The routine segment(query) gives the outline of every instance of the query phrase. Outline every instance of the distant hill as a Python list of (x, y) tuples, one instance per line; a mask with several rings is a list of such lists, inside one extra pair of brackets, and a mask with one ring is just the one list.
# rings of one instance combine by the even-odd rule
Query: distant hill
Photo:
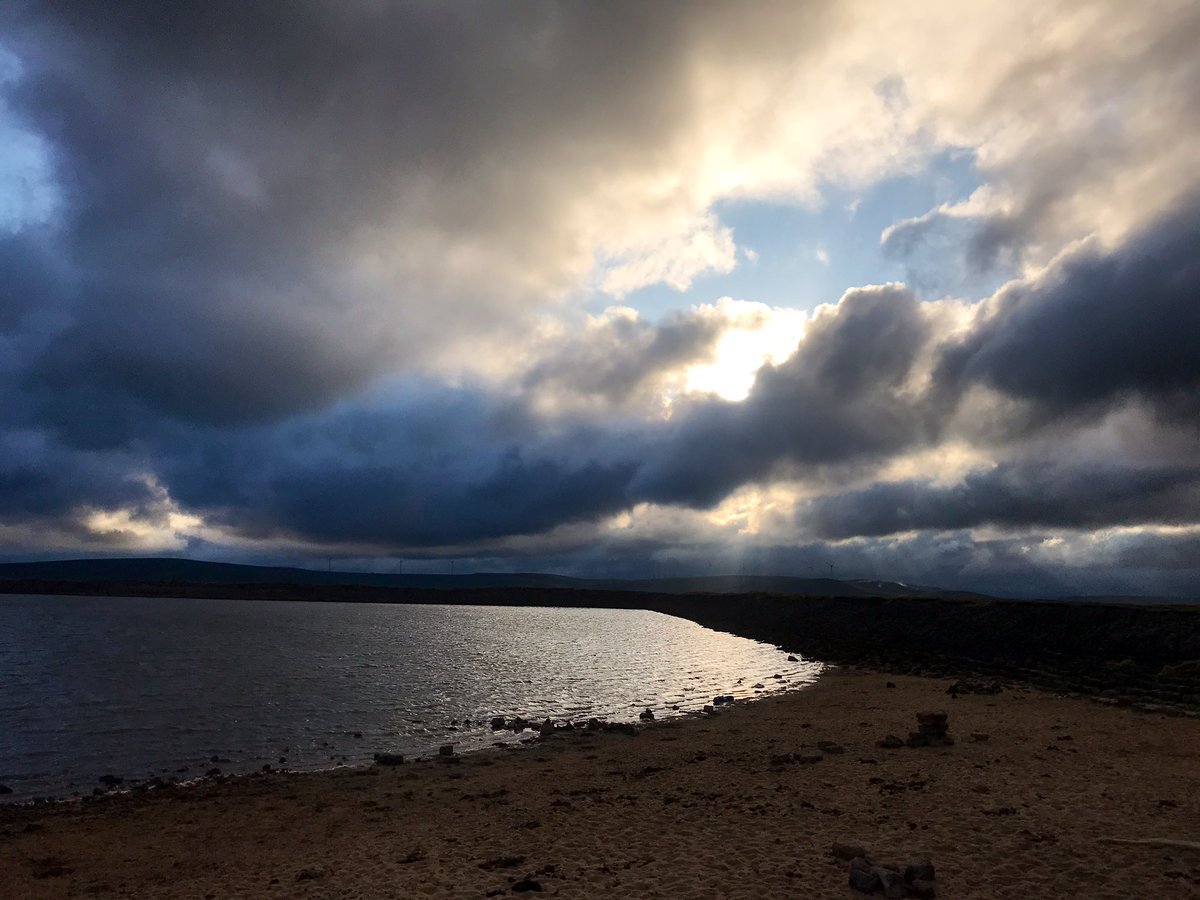
[(246, 584), (359, 585), (375, 587), (425, 589), (540, 588), (678, 593), (768, 593), (816, 597), (981, 598), (985, 595), (892, 582), (785, 576), (735, 575), (642, 579), (587, 579), (537, 573), (406, 574), (330, 571), (290, 567), (272, 567), (158, 557), (85, 559), (0, 564), (0, 581), (119, 582), (146, 582), (170, 584)]

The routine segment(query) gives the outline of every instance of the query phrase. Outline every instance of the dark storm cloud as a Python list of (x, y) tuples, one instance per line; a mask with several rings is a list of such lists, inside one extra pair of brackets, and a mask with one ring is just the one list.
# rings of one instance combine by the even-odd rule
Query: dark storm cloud
[(925, 530), (951, 531), (980, 526), (1088, 528), (1140, 524), (1190, 524), (1200, 508), (1200, 469), (1129, 468), (1121, 466), (1036, 463), (1006, 463), (990, 470), (968, 474), (957, 486), (938, 486), (926, 481), (882, 482), (857, 491), (817, 499), (801, 515), (803, 522), (821, 537), (838, 539), (860, 535), (874, 536)]
[(38, 302), (60, 289), (59, 279), (56, 275), (53, 254), (33, 235), (18, 234), (0, 235), (0, 334), (17, 330)]
[(9, 97), (13, 109), (48, 140), (65, 202), (58, 249), (78, 288), (70, 298), (24, 272), (41, 307), (57, 307), (72, 320), (36, 364), (35, 380), (55, 391), (128, 396), (179, 420), (216, 424), (263, 422), (319, 408), (375, 379), (422, 362), (462, 337), (525, 326), (528, 313), (586, 275), (593, 259), (587, 223), (562, 214), (581, 194), (654, 164), (656, 148), (670, 145), (690, 111), (690, 56), (717, 32), (728, 54), (749, 53), (775, 13), (748, 20), (729, 6), (619, 3), (586, 6), (332, 3), (293, 3), (282, 17), (272, 4), (225, 2), (195, 4), (62, 2), (12, 4), (0, 22), (26, 70)]
[(82, 510), (124, 508), (136, 510), (144, 507), (156, 500), (153, 489), (131, 467), (129, 457), (74, 452), (57, 445), (34, 432), (19, 430), (8, 430), (0, 434), (0, 522), (19, 523), (26, 521), (54, 522), (70, 527)]
[(1025, 404), (1035, 423), (1097, 414), (1134, 398), (1194, 426), (1200, 409), (1200, 358), (1195, 337), (1200, 331), (1200, 203), (1194, 198), (1180, 210), (1156, 223), (1113, 252), (1088, 249), (1075, 253), (1044, 278), (1003, 291), (994, 307), (963, 340), (945, 348), (934, 379), (944, 388), (957, 392), (972, 384), (983, 384)]
[(540, 532), (562, 524), (615, 513), (626, 506), (625, 488), (636, 465), (636, 440), (560, 421), (539, 434), (536, 422), (481, 392), (407, 385), (402, 399), (390, 398), (385, 406), (352, 408), (297, 420), (282, 426), (205, 437), (167, 463), (165, 474), (176, 500), (237, 533), (255, 537), (290, 535), (309, 541), (419, 547), (443, 545)]
[(551, 389), (565, 390), (574, 396), (602, 399), (611, 403), (622, 402), (658, 377), (676, 370), (687, 364), (707, 361), (727, 323), (719, 318), (700, 316), (693, 313), (675, 312), (656, 323), (623, 316), (610, 317), (588, 328), (582, 334), (565, 337), (534, 364), (521, 380), (526, 390)]
[(799, 350), (783, 364), (761, 368), (749, 397), (743, 402), (709, 401), (687, 409), (667, 427), (632, 487), (640, 499), (700, 506), (711, 505), (745, 482), (764, 478), (780, 463), (808, 465), (866, 457), (882, 457), (924, 440), (933, 424), (903, 389), (917, 355), (933, 332), (910, 291), (897, 287), (852, 289), (835, 308), (813, 321)]

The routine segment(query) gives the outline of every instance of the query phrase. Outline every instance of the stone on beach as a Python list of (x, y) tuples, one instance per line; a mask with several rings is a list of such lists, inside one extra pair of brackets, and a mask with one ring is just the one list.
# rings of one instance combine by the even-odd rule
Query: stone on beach
[(954, 744), (954, 740), (948, 733), (948, 715), (944, 712), (925, 712), (917, 713), (918, 731), (910, 733), (906, 743), (910, 747), (920, 747), (949, 746)]
[(455, 751), (453, 743), (439, 746), (438, 752), (439, 756), (446, 757), (453, 756)]
[(405, 758), (402, 754), (386, 752), (377, 752), (373, 754), (374, 761), (377, 765), (386, 766), (397, 766), (404, 763)]

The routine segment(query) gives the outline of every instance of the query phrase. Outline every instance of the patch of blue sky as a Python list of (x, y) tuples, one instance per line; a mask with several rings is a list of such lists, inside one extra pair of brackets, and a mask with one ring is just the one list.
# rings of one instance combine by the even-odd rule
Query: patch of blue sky
[(18, 232), (30, 226), (47, 224), (54, 218), (61, 205), (61, 194), (54, 177), (50, 148), (44, 138), (25, 127), (11, 109), (7, 101), (7, 91), (22, 77), (22, 66), (18, 57), (0, 45), (0, 231)]
[[(815, 208), (776, 202), (738, 200), (718, 203), (714, 210), (721, 222), (732, 228), (739, 249), (738, 266), (731, 272), (698, 276), (687, 290), (679, 292), (663, 284), (651, 285), (629, 294), (621, 301), (652, 321), (672, 310), (713, 302), (724, 296), (776, 306), (809, 310), (820, 304), (834, 302), (850, 287), (898, 281), (909, 282), (911, 273), (906, 261), (885, 252), (879, 240), (884, 230), (898, 221), (922, 215), (941, 204), (964, 200), (982, 183), (971, 153), (950, 151), (935, 156), (921, 172), (886, 178), (858, 192), (831, 185), (823, 189), (823, 203)], [(920, 296), (941, 296), (945, 285), (913, 284)], [(590, 300), (588, 309), (599, 310), (614, 301), (599, 294)]]

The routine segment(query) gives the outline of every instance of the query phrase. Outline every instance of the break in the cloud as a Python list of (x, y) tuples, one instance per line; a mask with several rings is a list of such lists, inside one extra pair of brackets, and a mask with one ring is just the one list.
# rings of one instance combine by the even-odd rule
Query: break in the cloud
[[(819, 3), (744, 7), (729, 3), (561, 5), (310, 3), (282, 9), (269, 4), (16, 3), (0, 12), (0, 533), (6, 554), (180, 548), (239, 558), (454, 556), (481, 564), (634, 573), (714, 564), (800, 572), (833, 561), (840, 573), (1012, 591), (1096, 589), (1192, 591), (1200, 572), (1194, 549), (1200, 329), (1199, 10), (1188, 2), (1102, 3)], [(720, 213), (725, 202), (817, 210), (833, 191), (865, 193), (895, 177), (936, 180), (946, 153), (971, 155), (974, 192), (930, 209), (898, 209), (886, 231), (860, 236), (908, 269), (908, 285), (866, 270), (816, 310), (704, 295), (705, 276), (761, 267)], [(682, 293), (676, 311), (650, 318), (637, 309), (639, 290), (658, 284)], [(821, 239), (816, 245), (824, 263), (855, 257)]]

